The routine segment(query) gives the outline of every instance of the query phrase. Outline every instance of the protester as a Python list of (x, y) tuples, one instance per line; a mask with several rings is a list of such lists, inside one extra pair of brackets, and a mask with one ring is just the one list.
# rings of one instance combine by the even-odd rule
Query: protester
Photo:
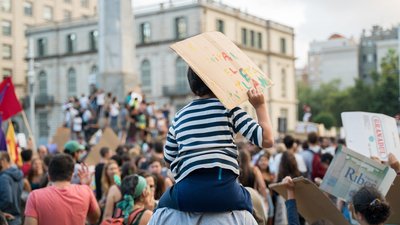
[(266, 187), (268, 187), (274, 180), (274, 175), (271, 173), (270, 172), (269, 164), (270, 154), (266, 152), (263, 152), (265, 153), (261, 155), (256, 162), (256, 166), (259, 168), (261, 173)]
[[(252, 213), (252, 205), (249, 192), (236, 181), (239, 174), (239, 167), (236, 158), (238, 154), (233, 138), (235, 133), (240, 133), (253, 143), (261, 147), (271, 147), (273, 143), (272, 131), (263, 94), (257, 90), (253, 89), (248, 92), (249, 101), (256, 110), (259, 123), (258, 125), (247, 113), (238, 107), (228, 111), (211, 91), (191, 68), (188, 69), (188, 77), (190, 88), (200, 98), (193, 101), (176, 114), (168, 133), (164, 156), (166, 162), (170, 164), (171, 168), (175, 175), (176, 184), (164, 193), (159, 202), (159, 208), (167, 207), (190, 212), (217, 212), (235, 210), (247, 210)], [(199, 150), (203, 154), (198, 154)]]
[(85, 224), (87, 219), (92, 225), (97, 222), (100, 216), (100, 210), (95, 197), (89, 186), (91, 181), (89, 171), (84, 167), (81, 169), (79, 175), (83, 185), (77, 185), (70, 183), (74, 172), (74, 161), (71, 156), (64, 154), (59, 154), (54, 156), (49, 166), (49, 178), (52, 183), (51, 186), (33, 191), (29, 196), (25, 211), (25, 225), (34, 225), (39, 224), (44, 225), (51, 224), (68, 225)]
[[(124, 224), (128, 224), (147, 225), (152, 215), (152, 211), (146, 209), (145, 205), (149, 203), (153, 197), (151, 193), (150, 188), (147, 183), (145, 178), (141, 176), (135, 175), (131, 175), (124, 178), (121, 185), (121, 192), (123, 197), (121, 201), (116, 204), (116, 207), (121, 210), (121, 214), (116, 216), (118, 217), (122, 216), (124, 219)], [(133, 218), (129, 216), (135, 212), (135, 216)]]
[(22, 189), (23, 189), (23, 172), (16, 168), (12, 166), (9, 154), (6, 152), (0, 152), (0, 212), (7, 213), (8, 223), (11, 225), (20, 225), (22, 221), (22, 214), (20, 209)]
[(46, 177), (46, 175), (44, 169), (43, 161), (41, 159), (37, 158), (36, 158), (32, 160), (32, 166), (29, 172), (28, 171), (27, 181), (29, 182), (30, 190), (30, 191), (42, 188), (43, 182)]
[(21, 168), (22, 171), (25, 178), (27, 176), (29, 171), (31, 167), (31, 163), (33, 154), (32, 150), (28, 149), (21, 151), (21, 156), (23, 163), (22, 167)]
[(69, 154), (73, 159), (75, 163), (74, 173), (73, 174), (72, 178), (71, 183), (75, 184), (79, 184), (80, 182), (78, 174), (78, 172), (81, 167), (80, 162), (81, 156), (83, 152), (85, 149), (85, 147), (77, 142), (78, 141), (68, 141), (64, 146), (64, 153)]
[(48, 148), (44, 145), (40, 145), (38, 149), (38, 155), (41, 160), (45, 160), (44, 159), (49, 153)]
[(353, 205), (356, 218), (361, 225), (383, 225), (390, 215), (391, 210), (389, 205), (386, 201), (382, 195), (376, 188), (369, 186), (364, 186), (353, 195), (352, 201), (352, 205)]
[[(299, 225), (301, 224), (299, 219), (300, 217), (297, 210), (297, 206), (295, 198), (295, 186), (291, 177), (289, 176), (288, 176), (283, 179), (282, 183), (286, 184), (287, 194), (287, 199), (285, 202), (287, 212), (287, 216), (288, 224), (291, 225)], [(311, 223), (311, 225), (333, 225), (331, 222), (323, 219)]]
[(100, 159), (99, 163), (95, 166), (95, 177), (96, 195), (96, 199), (99, 200), (102, 198), (103, 194), (103, 192), (101, 183), (104, 165), (109, 161), (111, 157), (111, 153), (109, 148), (108, 147), (104, 147), (100, 149)]
[(104, 166), (102, 174), (101, 183), (102, 197), (100, 201), (100, 205), (103, 206), (105, 203), (109, 189), (111, 186), (116, 184), (116, 180), (117, 178), (117, 183), (121, 178), (121, 174), (120, 170), (116, 161), (112, 160), (109, 160)]
[(159, 187), (163, 190), (163, 192), (173, 185), (173, 181), (165, 174), (162, 174), (162, 168), (163, 170), (162, 164), (162, 160), (154, 157), (150, 159), (148, 163), (149, 169), (148, 167), (149, 172), (156, 175), (158, 179), (162, 179), (163, 181), (161, 182), (165, 185), (163, 187)]
[[(313, 165), (314, 157), (315, 155), (320, 153), (320, 148), (318, 144), (318, 135), (314, 132), (312, 132), (308, 134), (307, 140), (307, 144), (308, 144), (307, 148), (303, 148), (303, 150), (301, 153), (307, 168), (307, 178), (311, 179), (312, 177), (313, 169)], [(313, 172), (316, 173), (316, 171)]]

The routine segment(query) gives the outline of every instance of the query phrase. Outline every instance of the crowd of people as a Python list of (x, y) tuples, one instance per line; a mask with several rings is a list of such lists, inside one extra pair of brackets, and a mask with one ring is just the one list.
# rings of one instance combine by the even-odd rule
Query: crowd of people
[(119, 137), (123, 143), (134, 144), (147, 141), (151, 138), (159, 136), (165, 136), (168, 130), (170, 109), (166, 103), (161, 107), (156, 107), (154, 102), (147, 102), (143, 95), (133, 92), (128, 93), (123, 100), (119, 99), (111, 93), (105, 93), (103, 89), (95, 90), (89, 96), (83, 94), (79, 97), (70, 97), (63, 106), (64, 114), (64, 126), (71, 129), (72, 138), (82, 143), (89, 143), (91, 138), (98, 130), (109, 126)]
[[(305, 224), (305, 220), (297, 213), (293, 178), (302, 176), (320, 184), (338, 148), (346, 143), (342, 140), (337, 141), (333, 138), (320, 137), (315, 133), (309, 133), (306, 140), (299, 140), (290, 135), (274, 140), (263, 94), (253, 88), (248, 93), (249, 100), (256, 110), (258, 123), (238, 107), (228, 111), (190, 68), (188, 78), (191, 89), (199, 98), (194, 100), (176, 114), (170, 122), (168, 108), (155, 109), (154, 103), (146, 103), (143, 97), (129, 92), (121, 108), (115, 97), (100, 90), (89, 97), (71, 98), (65, 105), (65, 126), (71, 128), (73, 134), (70, 140), (55, 153), (50, 153), (44, 145), (37, 150), (25, 149), (20, 153), (23, 160), (22, 168), (13, 165), (7, 152), (0, 152), (0, 206), (1, 224), (19, 225), (52, 224), (148, 224), (160, 209), (167, 208), (187, 212), (214, 213), (239, 210), (251, 213), (257, 223), (266, 225)], [(390, 214), (390, 207), (382, 195), (373, 187), (363, 187), (354, 195), (351, 205), (331, 196), (332, 200), (351, 224), (383, 224)], [(101, 148), (99, 163), (89, 167), (84, 163), (86, 154), (91, 148), (89, 140), (96, 130), (109, 126), (124, 140), (117, 149)], [(287, 200), (270, 189), (269, 184), (284, 182), (287, 188)], [(330, 221), (307, 221), (311, 224), (330, 224)], [(391, 165), (399, 171), (399, 161), (392, 160)]]

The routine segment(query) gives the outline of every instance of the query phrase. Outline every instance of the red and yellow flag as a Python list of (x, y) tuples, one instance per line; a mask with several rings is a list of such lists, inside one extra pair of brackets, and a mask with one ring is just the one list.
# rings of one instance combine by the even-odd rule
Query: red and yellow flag
[(10, 120), (6, 136), (7, 149), (11, 160), (13, 162), (17, 165), (20, 166), (22, 166), (22, 159), (20, 155), (19, 148), (16, 137), (13, 125)]

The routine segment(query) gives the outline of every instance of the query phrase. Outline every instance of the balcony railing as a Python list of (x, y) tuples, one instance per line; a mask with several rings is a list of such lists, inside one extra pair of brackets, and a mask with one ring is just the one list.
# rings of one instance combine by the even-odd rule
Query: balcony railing
[[(49, 95), (45, 94), (40, 94), (35, 97), (35, 107), (51, 106), (54, 105), (54, 96)], [(23, 104), (24, 108), (28, 108), (30, 105), (30, 98), (31, 97), (27, 96), (23, 99)]]

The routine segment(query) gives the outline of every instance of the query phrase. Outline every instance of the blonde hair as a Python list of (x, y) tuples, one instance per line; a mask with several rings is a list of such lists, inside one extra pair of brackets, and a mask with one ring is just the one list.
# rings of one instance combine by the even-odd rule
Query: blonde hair
[(109, 189), (114, 183), (115, 185), (114, 178), (115, 177), (108, 177), (107, 172), (108, 168), (112, 165), (114, 164), (118, 166), (118, 163), (114, 160), (109, 160), (104, 166), (102, 173), (101, 181), (102, 191), (104, 195), (107, 195)]

